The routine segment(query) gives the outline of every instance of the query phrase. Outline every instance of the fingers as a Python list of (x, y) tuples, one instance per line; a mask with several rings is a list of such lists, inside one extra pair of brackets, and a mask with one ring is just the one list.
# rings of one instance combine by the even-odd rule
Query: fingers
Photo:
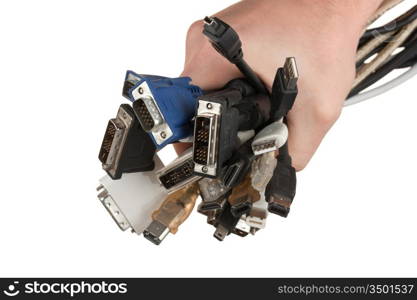
[(327, 133), (337, 120), (341, 114), (343, 103), (353, 79), (353, 72), (348, 79), (345, 79), (343, 84), (337, 81), (333, 84), (338, 88), (334, 89), (326, 89), (326, 86), (321, 86), (318, 82), (314, 82), (318, 90), (314, 91), (314, 88), (309, 87), (305, 80), (301, 79), (299, 83), (299, 94), (292, 109), (287, 116), (287, 122), (289, 133), (288, 141), (289, 151), (292, 157), (293, 165), (298, 172), (304, 169), (314, 154)]
[(325, 136), (329, 130), (339, 117), (340, 110), (336, 108), (328, 111), (313, 112), (310, 110), (304, 110), (298, 114), (296, 118), (291, 118), (291, 113), (288, 119), (289, 138), (288, 136), (289, 153), (291, 154), (294, 168), (298, 171), (300, 171), (304, 169), (312, 157)]

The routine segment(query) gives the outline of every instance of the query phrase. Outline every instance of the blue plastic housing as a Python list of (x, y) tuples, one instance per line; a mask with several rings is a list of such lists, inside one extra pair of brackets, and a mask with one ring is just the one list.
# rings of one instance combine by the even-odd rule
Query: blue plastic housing
[(131, 101), (135, 101), (132, 92), (134, 90), (145, 81), (150, 89), (163, 117), (170, 128), (173, 134), (162, 143), (158, 145), (150, 131), (148, 133), (159, 150), (169, 144), (191, 136), (193, 131), (193, 126), (191, 121), (195, 115), (198, 102), (196, 99), (204, 93), (198, 86), (190, 84), (192, 78), (188, 77), (171, 78), (153, 75), (138, 74), (132, 71), (127, 71), (125, 81), (125, 85), (123, 95)]

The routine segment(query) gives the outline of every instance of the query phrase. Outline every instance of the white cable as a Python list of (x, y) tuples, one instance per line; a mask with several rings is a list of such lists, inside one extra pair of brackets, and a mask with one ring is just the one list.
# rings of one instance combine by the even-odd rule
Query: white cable
[(415, 65), (396, 78), (378, 87), (371, 90), (354, 96), (350, 98), (345, 101), (344, 106), (348, 106), (352, 105), (368, 100), (372, 98), (380, 95), (398, 86), (407, 81), (416, 75), (417, 75), (417, 65)]

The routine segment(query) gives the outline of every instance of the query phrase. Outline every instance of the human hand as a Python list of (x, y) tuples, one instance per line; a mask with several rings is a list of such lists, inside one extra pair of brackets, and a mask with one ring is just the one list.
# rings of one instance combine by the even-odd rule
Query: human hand
[[(283, 65), (285, 58), (291, 56), (296, 57), (301, 78), (298, 83), (299, 93), (293, 108), (288, 115), (289, 138), (288, 143), (294, 166), (297, 170), (302, 170), (308, 163), (327, 132), (339, 117), (344, 101), (350, 90), (355, 76), (355, 60), (358, 41), (367, 22), (383, 0), (323, 0), (319, 1), (303, 0), (244, 0), (214, 15), (229, 23), (238, 33), (243, 43), (244, 58), (259, 76), (269, 89), (271, 89), (277, 68)], [(216, 52), (202, 33), (203, 21), (197, 21), (191, 25), (187, 35), (185, 64), (182, 76), (190, 76), (194, 83), (207, 90), (220, 88), (230, 80), (242, 76), (237, 68)], [(179, 153), (191, 145), (175, 144), (176, 149)]]

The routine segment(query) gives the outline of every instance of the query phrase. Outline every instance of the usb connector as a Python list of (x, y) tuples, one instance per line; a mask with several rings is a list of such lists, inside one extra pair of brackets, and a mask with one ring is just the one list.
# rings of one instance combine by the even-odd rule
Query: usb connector
[(287, 58), (284, 65), (283, 70), (284, 77), (283, 77), (286, 90), (295, 90), (297, 86), (297, 82), (299, 77), (296, 61), (294, 57), (290, 57), (288, 58)]
[(292, 108), (298, 93), (297, 83), (299, 75), (295, 58), (291, 57), (286, 59), (285, 63), (283, 68), (278, 68), (273, 84), (272, 91), (271, 112), (271, 116), (272, 120), (276, 121), (281, 119), (287, 115), (287, 114)]
[(253, 140), (252, 145), (252, 149), (255, 155), (260, 155), (264, 153), (275, 151), (282, 147), (287, 141), (288, 137), (288, 130), (286, 125), (280, 120), (269, 125), (264, 128), (257, 134)]

